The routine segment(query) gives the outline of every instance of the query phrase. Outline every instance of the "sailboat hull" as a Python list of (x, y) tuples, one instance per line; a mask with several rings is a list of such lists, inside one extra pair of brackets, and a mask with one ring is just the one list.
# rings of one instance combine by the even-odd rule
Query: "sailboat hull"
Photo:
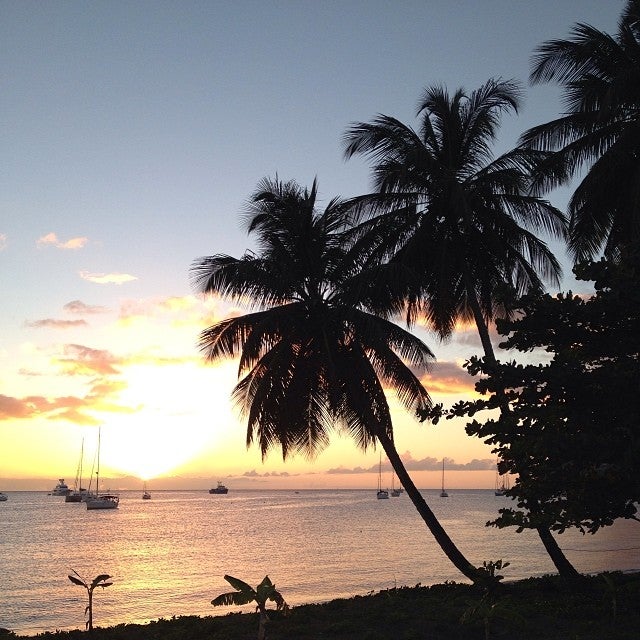
[(118, 508), (119, 500), (119, 496), (105, 494), (88, 500), (87, 499), (86, 504), (87, 510), (95, 510), (114, 509)]

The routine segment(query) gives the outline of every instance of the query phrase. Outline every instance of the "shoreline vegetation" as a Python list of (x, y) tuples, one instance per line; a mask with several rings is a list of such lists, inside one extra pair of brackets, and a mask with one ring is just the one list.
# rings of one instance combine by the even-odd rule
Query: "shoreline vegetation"
[[(267, 636), (270, 640), (318, 640), (331, 638), (337, 640), (470, 640), (474, 639), (561, 640), (570, 638), (584, 640), (631, 640), (636, 638), (640, 624), (640, 572), (627, 573), (615, 572), (581, 577), (579, 583), (568, 584), (555, 575), (501, 583), (491, 591), (482, 590), (477, 586), (452, 582), (430, 586), (400, 587), (350, 598), (292, 607), (285, 616), (280, 612), (270, 609)], [(224, 615), (174, 617), (143, 624), (122, 624), (107, 628), (94, 627), (93, 632), (77, 630), (48, 632), (27, 636), (0, 629), (1, 640), (17, 639), (100, 640), (243, 640), (255, 638), (258, 627), (258, 613), (231, 613)], [(99, 607), (95, 616), (99, 622)]]

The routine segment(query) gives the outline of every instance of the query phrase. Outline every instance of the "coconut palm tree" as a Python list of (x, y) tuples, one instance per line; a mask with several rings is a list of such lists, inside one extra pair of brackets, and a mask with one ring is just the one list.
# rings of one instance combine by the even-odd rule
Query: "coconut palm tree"
[[(407, 318), (411, 323), (420, 312), (443, 339), (450, 336), (458, 321), (475, 321), (487, 359), (496, 360), (489, 334), (489, 323), (498, 315), (507, 315), (512, 296), (544, 289), (543, 279), (558, 286), (561, 269), (550, 249), (531, 231), (543, 230), (559, 238), (565, 231), (565, 216), (550, 203), (530, 193), (532, 171), (548, 154), (532, 150), (514, 149), (494, 159), (491, 150), (502, 114), (519, 109), (520, 89), (515, 82), (491, 80), (469, 94), (461, 89), (451, 96), (443, 86), (428, 87), (419, 103), (420, 126), (418, 132), (389, 115), (379, 115), (371, 123), (357, 122), (350, 126), (344, 136), (346, 158), (359, 154), (371, 160), (375, 192), (352, 200), (355, 210), (369, 218), (358, 227), (361, 241), (375, 245), (379, 257), (392, 257), (388, 268), (409, 304)], [(403, 270), (404, 278), (398, 277), (398, 270)]]
[(567, 183), (582, 170), (584, 175), (571, 197), (568, 208), (570, 216), (568, 248), (576, 261), (594, 258), (601, 251), (616, 260), (627, 245), (640, 239), (640, 0), (629, 0), (622, 13), (616, 34), (612, 36), (586, 24), (575, 24), (569, 39), (549, 40), (535, 51), (530, 79), (534, 83), (557, 81), (562, 87), (566, 112), (559, 118), (531, 129), (522, 136), (522, 144), (527, 147), (554, 151), (540, 172), (539, 185), (544, 188), (553, 188)]
[[(345, 156), (361, 155), (371, 161), (375, 192), (352, 200), (354, 211), (365, 219), (356, 228), (358, 243), (379, 260), (390, 258), (384, 269), (388, 279), (378, 276), (378, 290), (370, 296), (382, 295), (382, 306), (389, 307), (388, 298), (406, 301), (408, 325), (421, 314), (442, 338), (450, 336), (458, 322), (475, 321), (488, 365), (497, 363), (489, 332), (489, 323), (498, 315), (509, 316), (509, 302), (522, 295), (543, 290), (545, 280), (558, 286), (561, 270), (557, 259), (534, 231), (542, 230), (555, 237), (562, 237), (567, 226), (564, 214), (534, 192), (531, 174), (549, 154), (533, 149), (515, 148), (494, 159), (492, 148), (503, 113), (517, 112), (520, 101), (520, 86), (512, 81), (490, 80), (469, 95), (461, 88), (451, 96), (443, 86), (427, 87), (418, 105), (419, 127), (417, 131), (390, 116), (379, 115), (370, 123), (356, 122), (344, 134)], [(561, 574), (574, 576), (575, 572), (548, 530), (541, 526), (538, 533)]]
[(351, 224), (349, 209), (338, 199), (333, 199), (323, 211), (316, 209), (317, 181), (308, 191), (294, 182), (263, 179), (251, 199), (245, 214), (248, 232), (257, 236), (258, 250), (236, 258), (220, 254), (195, 260), (191, 271), (195, 288), (204, 293), (214, 293), (250, 305), (252, 312), (218, 322), (201, 333), (200, 347), (210, 362), (239, 355), (239, 379), (232, 395), (247, 419), (247, 447), (256, 440), (264, 458), (269, 450), (280, 446), (284, 459), (298, 452), (312, 458), (327, 445), (333, 429), (342, 428), (352, 436), (363, 451), (379, 441), (404, 488), (446, 555), (463, 574), (474, 581), (479, 574), (453, 543), (410, 478), (394, 446), (391, 414), (384, 387), (395, 390), (401, 403), (411, 412), (431, 406), (429, 395), (409, 366), (424, 370), (434, 356), (423, 342), (382, 314), (369, 313), (359, 297), (368, 289), (362, 286), (367, 260), (346, 242), (343, 233)]

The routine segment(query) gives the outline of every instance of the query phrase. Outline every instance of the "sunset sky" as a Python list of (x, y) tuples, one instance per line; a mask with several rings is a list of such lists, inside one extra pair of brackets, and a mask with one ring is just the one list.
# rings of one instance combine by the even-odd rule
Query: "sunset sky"
[[(527, 127), (555, 118), (561, 109), (558, 88), (526, 86), (531, 53), (543, 40), (567, 36), (574, 22), (586, 22), (612, 33), (624, 3), (620, 0), (495, 0), (343, 1), (126, 2), (4, 0), (0, 3), (1, 73), (0, 127), (3, 159), (0, 186), (0, 489), (51, 489), (59, 476), (73, 482), (83, 440), (86, 468), (94, 458), (98, 425), (102, 425), (101, 475), (122, 488), (137, 488), (136, 478), (148, 478), (153, 486), (206, 488), (219, 479), (234, 487), (374, 487), (379, 451), (359, 452), (346, 436), (336, 434), (330, 447), (314, 461), (296, 457), (284, 463), (278, 451), (262, 461), (258, 449), (245, 447), (245, 428), (230, 401), (237, 363), (206, 367), (196, 345), (201, 329), (240, 310), (220, 300), (198, 298), (189, 284), (189, 266), (199, 256), (225, 252), (238, 257), (251, 246), (237, 215), (261, 178), (276, 175), (308, 186), (317, 175), (323, 201), (368, 192), (368, 167), (360, 160), (343, 161), (340, 138), (348, 124), (384, 113), (414, 125), (416, 103), (425, 86), (439, 83), (471, 90), (492, 77), (521, 79), (527, 89), (523, 111), (504, 122), (496, 150), (507, 150)], [(440, 461), (446, 457), (450, 487), (492, 487), (494, 474), (490, 448), (464, 434), (464, 425), (447, 421), (435, 427), (416, 423), (409, 414), (395, 411), (396, 444), (419, 487), (438, 486)], [(480, 348), (473, 330), (460, 331), (447, 345), (417, 328), (439, 360), (424, 380), (435, 401), (448, 404), (472, 392), (472, 382), (459, 365)], [(587, 284), (573, 282), (568, 265), (563, 289), (588, 292)], [(549, 197), (562, 208), (568, 193), (558, 191)]]

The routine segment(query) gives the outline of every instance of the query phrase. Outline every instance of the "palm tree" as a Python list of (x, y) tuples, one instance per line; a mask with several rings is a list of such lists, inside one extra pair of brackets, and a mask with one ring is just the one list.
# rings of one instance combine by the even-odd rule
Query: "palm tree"
[(293, 181), (283, 182), (264, 178), (250, 200), (245, 216), (249, 233), (257, 234), (258, 253), (247, 252), (241, 259), (220, 254), (196, 260), (191, 269), (195, 288), (204, 293), (214, 293), (252, 305), (252, 312), (218, 322), (201, 333), (200, 346), (209, 361), (239, 355), (239, 380), (232, 394), (247, 422), (247, 447), (256, 440), (264, 458), (270, 449), (280, 446), (284, 459), (297, 452), (312, 458), (328, 444), (331, 432), (338, 427), (346, 430), (363, 451), (379, 441), (399, 479), (443, 551), (463, 574), (474, 581), (479, 574), (453, 543), (410, 478), (394, 446), (392, 420), (383, 385), (396, 391), (400, 402), (411, 412), (431, 407), (429, 395), (409, 366), (424, 370), (434, 356), (423, 342), (381, 314), (370, 314), (361, 300), (366, 263), (356, 249), (345, 243), (344, 231), (351, 225), (351, 216), (343, 201), (334, 198), (322, 212), (316, 209), (317, 184), (306, 190)]
[[(388, 279), (378, 278), (382, 306), (389, 306), (389, 298), (406, 301), (409, 326), (421, 314), (442, 338), (450, 336), (458, 322), (474, 320), (488, 364), (497, 363), (489, 332), (489, 324), (497, 315), (509, 316), (511, 300), (518, 296), (543, 290), (543, 279), (559, 286), (560, 265), (552, 253), (533, 231), (543, 230), (556, 237), (563, 236), (567, 224), (562, 213), (534, 192), (531, 175), (549, 153), (517, 147), (494, 159), (492, 148), (502, 114), (519, 109), (520, 87), (512, 81), (491, 80), (469, 94), (460, 89), (450, 96), (443, 86), (427, 87), (418, 105), (419, 128), (418, 132), (392, 117), (380, 114), (370, 123), (358, 122), (351, 125), (344, 136), (346, 158), (359, 154), (371, 160), (375, 193), (355, 198), (351, 204), (364, 221), (357, 227), (358, 243), (378, 259), (391, 258), (384, 270)], [(574, 576), (575, 572), (548, 530), (541, 526), (538, 531), (545, 546), (561, 574)], [(501, 410), (509, 410), (505, 401)]]
[(534, 83), (557, 81), (562, 87), (566, 112), (558, 119), (532, 128), (523, 135), (522, 144), (527, 147), (554, 151), (553, 155), (544, 165), (539, 177), (539, 185), (544, 188), (552, 188), (566, 183), (584, 168), (584, 175), (571, 197), (568, 209), (570, 216), (568, 248), (576, 261), (591, 259), (603, 250), (608, 257), (616, 259), (629, 243), (640, 240), (640, 0), (628, 0), (620, 18), (617, 33), (612, 36), (584, 23), (575, 25), (569, 39), (551, 40), (540, 46), (535, 53), (530, 79)]

